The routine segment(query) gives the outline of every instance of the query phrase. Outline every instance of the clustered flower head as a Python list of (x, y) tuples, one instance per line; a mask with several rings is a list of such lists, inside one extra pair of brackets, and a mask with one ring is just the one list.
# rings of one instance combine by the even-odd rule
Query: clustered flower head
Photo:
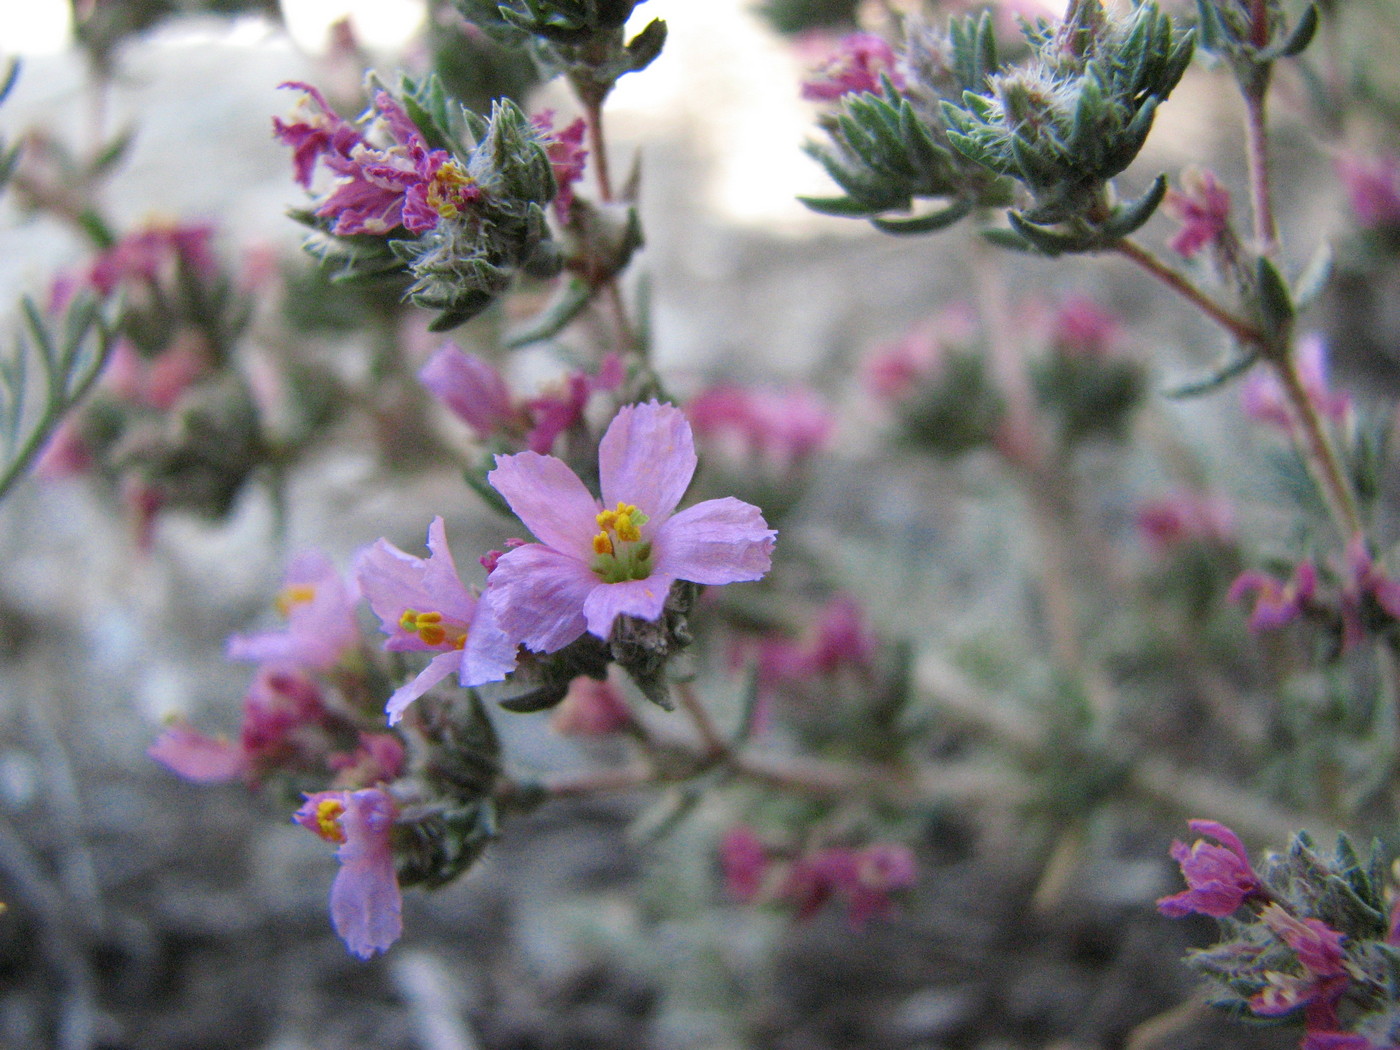
[(1293, 1020), (1304, 1026), (1303, 1050), (1338, 1048), (1377, 1050), (1395, 1043), (1389, 1024), (1396, 1006), (1394, 981), (1388, 978), (1398, 944), (1384, 862), (1378, 855), (1365, 862), (1343, 836), (1332, 859), (1320, 857), (1305, 834), (1297, 836), (1286, 854), (1270, 854), (1256, 871), (1237, 835), (1216, 821), (1192, 820), (1191, 829), (1216, 841), (1174, 842), (1171, 853), (1181, 867), (1188, 889), (1159, 900), (1158, 908), (1171, 918), (1200, 913), (1221, 920), (1221, 941), (1189, 955), (1187, 962), (1216, 985), (1219, 1005), (1257, 1017)]
[(1185, 258), (1192, 258), (1205, 248), (1222, 243), (1230, 234), (1230, 212), (1231, 200), (1228, 190), (1220, 184), (1212, 171), (1189, 167), (1182, 175), (1183, 189), (1169, 189), (1164, 200), (1164, 210), (1182, 225), (1169, 241), (1169, 247)]

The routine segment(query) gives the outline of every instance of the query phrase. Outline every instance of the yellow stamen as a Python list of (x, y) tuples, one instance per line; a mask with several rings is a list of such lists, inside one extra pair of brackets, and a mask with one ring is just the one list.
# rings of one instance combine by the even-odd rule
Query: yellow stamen
[(340, 800), (331, 798), (325, 799), (318, 803), (315, 811), (316, 833), (328, 841), (340, 844), (345, 842), (346, 836), (339, 823), (339, 819), (345, 811), (345, 806)]
[[(432, 611), (426, 612), (418, 612), (412, 609), (405, 609), (400, 619), (400, 626), (403, 630), (417, 634), (422, 642), (430, 646), (439, 646), (448, 640), (448, 628), (443, 625), (443, 617), (441, 613)], [(462, 649), (465, 639), (465, 634), (453, 641), (454, 648)]]
[(275, 605), (280, 615), (284, 617), (288, 616), (292, 607), (312, 601), (315, 596), (315, 588), (308, 584), (299, 584), (286, 587), (275, 597)]
[(596, 534), (593, 540), (593, 547), (595, 554), (602, 555), (610, 555), (615, 553), (612, 542), (606, 531)]
[(457, 161), (445, 161), (431, 179), (426, 195), (426, 202), (443, 218), (454, 218), (458, 216), (463, 198), (461, 191), (476, 184)]

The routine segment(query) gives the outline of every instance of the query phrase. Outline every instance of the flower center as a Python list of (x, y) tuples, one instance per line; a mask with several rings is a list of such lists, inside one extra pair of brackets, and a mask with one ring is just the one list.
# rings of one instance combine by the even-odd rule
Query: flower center
[(310, 584), (288, 585), (276, 596), (275, 605), (280, 615), (285, 618), (295, 606), (311, 602), (315, 596), (315, 588)]
[(312, 830), (325, 840), (340, 845), (346, 841), (346, 835), (338, 820), (345, 813), (345, 806), (339, 799), (327, 798), (321, 800), (315, 808), (314, 814), (315, 826)]
[(421, 612), (411, 609), (405, 609), (400, 620), (400, 627), (406, 631), (416, 634), (426, 645), (433, 647), (447, 647), (460, 650), (464, 647), (467, 634), (465, 630), (444, 623), (442, 614), (434, 611)]
[(426, 203), (444, 219), (455, 219), (462, 209), (481, 195), (474, 179), (454, 160), (447, 160), (433, 174), (426, 191)]
[(593, 539), (594, 557), (589, 567), (606, 583), (615, 583), (645, 579), (651, 575), (651, 542), (642, 540), (640, 531), (650, 518), (632, 505), (619, 502), (615, 510), (602, 510), (595, 519), (601, 530)]

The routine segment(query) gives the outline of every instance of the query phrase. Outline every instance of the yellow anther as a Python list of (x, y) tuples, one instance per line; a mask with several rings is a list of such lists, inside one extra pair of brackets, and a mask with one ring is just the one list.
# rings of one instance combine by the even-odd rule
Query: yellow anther
[(602, 555), (611, 555), (615, 553), (612, 541), (605, 530), (595, 535), (593, 539), (593, 547), (595, 554)]
[(448, 161), (443, 163), (431, 179), (426, 195), (427, 203), (444, 218), (455, 218), (459, 213), (459, 206), (463, 201), (462, 190), (473, 185), (474, 181), (456, 161)]
[(339, 844), (344, 843), (346, 839), (345, 834), (339, 823), (339, 818), (343, 815), (345, 808), (344, 804), (337, 799), (329, 798), (319, 802), (315, 809), (316, 830), (317, 834), (329, 841)]
[(614, 528), (616, 524), (618, 515), (616, 511), (604, 510), (599, 513), (596, 517), (596, 522), (603, 530), (610, 530)]
[(280, 615), (285, 616), (289, 615), (290, 610), (297, 605), (307, 603), (313, 600), (315, 596), (315, 588), (309, 584), (301, 584), (287, 586), (278, 594), (275, 600), (275, 605)]

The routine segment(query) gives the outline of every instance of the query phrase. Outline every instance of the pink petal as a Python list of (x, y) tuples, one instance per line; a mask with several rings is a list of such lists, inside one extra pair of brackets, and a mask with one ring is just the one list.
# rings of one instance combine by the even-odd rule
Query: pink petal
[(519, 518), (542, 543), (563, 552), (575, 552), (579, 559), (591, 557), (591, 539), (598, 530), (596, 518), (600, 508), (597, 502), (570, 468), (557, 458), (528, 451), (509, 456), (497, 456), (495, 469), (488, 474), (487, 480), (504, 498)]
[(194, 783), (207, 784), (228, 782), (240, 778), (247, 769), (246, 757), (239, 746), (225, 739), (211, 737), (197, 730), (182, 718), (168, 726), (147, 750), (147, 755), (181, 777)]
[(485, 594), (478, 605), (463, 654), (460, 676), (461, 684), (466, 687), (504, 680), (516, 668), (518, 643), (500, 627), (490, 601)]
[(449, 344), (436, 352), (419, 373), (419, 379), (432, 394), (481, 435), (489, 435), (512, 419), (513, 412), (510, 391), (500, 373), (489, 363), (474, 355), (468, 354)]
[(656, 621), (660, 617), (674, 577), (654, 573), (646, 579), (612, 584), (597, 583), (584, 602), (583, 610), (590, 633), (604, 639), (609, 637), (615, 619), (621, 615), (629, 615), (648, 621)]
[(395, 725), (400, 721), (407, 706), (462, 666), (462, 653), (456, 649), (437, 654), (413, 680), (400, 687), (391, 696), (385, 708), (389, 726)]
[(508, 552), (502, 556), (490, 577), (484, 599), (506, 636), (536, 652), (553, 652), (579, 637), (588, 628), (583, 611), (585, 601), (592, 590), (601, 584), (598, 578), (584, 563), (541, 544), (530, 544)]
[(679, 504), (695, 472), (697, 461), (690, 424), (681, 410), (671, 404), (650, 403), (622, 406), (601, 441), (599, 452), (600, 481), (604, 505), (611, 508), (619, 502), (632, 504), (654, 519), (665, 518)]
[(770, 570), (776, 532), (768, 528), (758, 508), (732, 497), (706, 501), (678, 513), (663, 524), (654, 537), (656, 573), (701, 584), (714, 585), (759, 579)]

